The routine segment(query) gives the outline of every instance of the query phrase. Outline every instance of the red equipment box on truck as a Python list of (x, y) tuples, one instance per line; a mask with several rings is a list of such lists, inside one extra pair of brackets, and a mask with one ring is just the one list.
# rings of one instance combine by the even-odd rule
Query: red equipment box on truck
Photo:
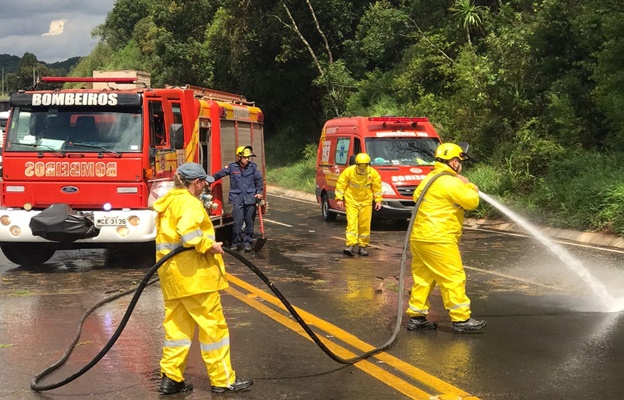
[[(152, 248), (155, 236), (155, 216), (150, 204), (173, 187), (173, 175), (179, 164), (190, 161), (199, 162), (210, 175), (235, 159), (235, 149), (241, 145), (251, 145), (264, 174), (265, 165), (263, 127), (263, 115), (261, 110), (242, 96), (193, 86), (152, 88), (144, 84), (128, 89), (115, 89), (114, 84), (132, 84), (136, 78), (112, 77), (92, 78), (41, 78), (45, 82), (111, 83), (99, 89), (65, 89), (20, 91), (10, 97), (11, 115), (3, 146), (2, 206), (0, 213), (0, 247), (9, 260), (19, 265), (37, 265), (45, 262), (61, 249), (126, 247), (130, 250)], [(227, 241), (230, 237), (232, 218), (226, 202), (229, 188), (228, 182), (217, 182), (203, 200), (217, 231), (217, 239)]]
[(342, 117), (328, 120), (323, 127), (319, 143), (316, 171), (316, 198), (321, 207), (322, 216), (325, 221), (334, 221), (338, 214), (345, 215), (344, 211), (339, 210), (334, 199), (336, 182), (340, 174), (350, 163), (358, 153), (367, 153), (371, 159), (371, 166), (379, 172), (382, 179), (383, 201), (381, 210), (373, 212), (373, 218), (388, 219), (408, 219), (414, 206), (413, 193), (417, 186), (433, 168), (435, 151), (440, 142), (440, 138), (427, 118), (421, 117)]

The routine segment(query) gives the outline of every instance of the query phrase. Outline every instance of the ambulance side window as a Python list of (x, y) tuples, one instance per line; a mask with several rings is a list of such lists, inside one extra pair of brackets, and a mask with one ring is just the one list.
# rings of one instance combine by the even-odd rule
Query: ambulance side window
[(361, 140), (359, 138), (355, 138), (354, 141), (353, 150), (353, 154), (356, 155), (362, 152)]
[(350, 144), (350, 138), (339, 138), (337, 141), (335, 157), (335, 164), (340, 165), (345, 165), (348, 163), (348, 159)]

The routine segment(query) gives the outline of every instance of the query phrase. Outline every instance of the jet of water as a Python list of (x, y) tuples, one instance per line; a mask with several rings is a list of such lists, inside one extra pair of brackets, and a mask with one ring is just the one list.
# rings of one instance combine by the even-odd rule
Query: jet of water
[(578, 259), (573, 256), (564, 248), (551, 240), (523, 218), (485, 193), (479, 192), (480, 197), (499, 210), (527, 231), (544, 245), (549, 250), (557, 256), (571, 270), (584, 280), (592, 291), (600, 300), (605, 306), (608, 312), (618, 311), (622, 308), (615, 305), (615, 300), (608, 292), (605, 286), (592, 275)]

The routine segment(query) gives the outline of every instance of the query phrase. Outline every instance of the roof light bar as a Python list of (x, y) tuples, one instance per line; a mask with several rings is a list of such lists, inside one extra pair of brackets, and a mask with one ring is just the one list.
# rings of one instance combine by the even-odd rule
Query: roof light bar
[(369, 117), (368, 120), (374, 122), (388, 122), (399, 123), (428, 122), (428, 118), (426, 117)]
[(94, 82), (113, 83), (134, 83), (137, 79), (133, 77), (41, 77), (40, 79), (42, 82), (55, 83), (79, 82), (82, 83)]

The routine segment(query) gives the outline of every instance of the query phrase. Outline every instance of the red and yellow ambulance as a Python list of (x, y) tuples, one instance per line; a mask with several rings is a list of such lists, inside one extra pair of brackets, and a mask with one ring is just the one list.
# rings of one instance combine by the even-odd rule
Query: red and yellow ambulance
[(433, 168), (435, 151), (441, 140), (429, 120), (424, 117), (402, 117), (384, 116), (382, 117), (344, 117), (332, 119), (326, 122), (321, 133), (318, 151), (316, 173), (316, 198), (321, 207), (322, 216), (325, 221), (334, 221), (338, 214), (345, 214), (336, 207), (335, 195), (335, 184), (341, 172), (354, 162), (355, 154), (366, 153), (371, 157), (371, 164), (381, 175), (384, 202), (381, 210), (373, 214), (373, 218), (390, 219), (406, 219), (410, 217), (414, 202), (412, 196), (417, 186)]

